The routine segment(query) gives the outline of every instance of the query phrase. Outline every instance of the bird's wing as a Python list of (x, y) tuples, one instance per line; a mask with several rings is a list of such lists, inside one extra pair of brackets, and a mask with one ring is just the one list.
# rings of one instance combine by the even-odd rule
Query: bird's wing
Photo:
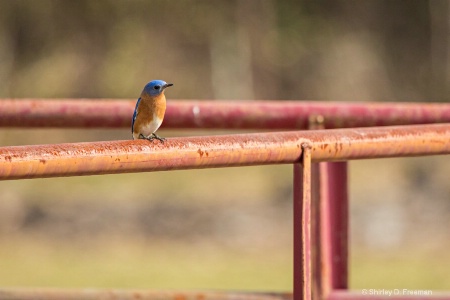
[(132, 134), (134, 130), (134, 124), (138, 113), (137, 112), (139, 104), (141, 100), (141, 98), (138, 98), (135, 108), (133, 115), (131, 127)]

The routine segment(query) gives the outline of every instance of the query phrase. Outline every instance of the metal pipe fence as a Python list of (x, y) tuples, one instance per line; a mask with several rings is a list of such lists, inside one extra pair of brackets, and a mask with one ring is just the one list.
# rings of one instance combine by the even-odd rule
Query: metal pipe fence
[[(442, 103), (381, 103), (369, 102), (363, 103), (345, 102), (283, 101), (172, 101), (168, 100), (166, 115), (162, 128), (239, 129), (258, 129), (281, 130), (308, 129), (310, 116), (318, 115), (324, 117), (324, 128), (339, 128), (439, 123), (450, 123), (450, 104)], [(83, 128), (87, 127), (110, 128), (130, 127), (131, 117), (136, 103), (136, 99), (23, 99), (0, 99), (0, 127), (62, 127)]]
[(133, 140), (43, 145), (15, 146), (0, 147), (0, 180), (11, 179), (68, 176), (157, 171), (184, 169), (295, 163), (300, 162), (303, 144), (311, 145), (311, 157), (313, 162), (389, 157), (448, 154), (450, 150), (450, 124), (423, 125), (395, 126), (304, 131), (279, 132), (173, 138), (168, 139), (164, 144), (145, 140)]
[[(450, 154), (450, 105), (440, 104), (368, 104), (269, 102), (232, 103), (228, 102), (189, 102), (169, 105), (166, 123), (172, 128), (205, 128), (294, 129), (313, 127), (345, 127), (378, 125), (383, 127), (353, 128), (240, 134), (168, 139), (164, 144), (145, 140), (0, 147), (0, 180), (138, 172), (276, 164), (293, 164), (294, 186), (294, 275), (293, 294), (233, 293), (181, 293), (116, 291), (88, 291), (0, 289), (0, 299), (213, 299), (369, 299), (365, 295), (348, 292), (347, 274), (348, 270), (348, 223), (347, 160), (360, 159)], [(122, 127), (127, 125), (134, 105), (131, 101), (81, 100), (60, 102), (27, 100), (19, 101), (7, 100), (0, 103), (0, 126), (21, 127), (39, 126), (44, 127)], [(415, 124), (449, 122), (445, 124), (386, 126), (394, 124)], [(432, 299), (450, 299), (450, 295), (434, 295)], [(397, 299), (420, 299), (413, 296), (403, 296)], [(319, 126), (312, 126), (314, 118), (321, 121)]]

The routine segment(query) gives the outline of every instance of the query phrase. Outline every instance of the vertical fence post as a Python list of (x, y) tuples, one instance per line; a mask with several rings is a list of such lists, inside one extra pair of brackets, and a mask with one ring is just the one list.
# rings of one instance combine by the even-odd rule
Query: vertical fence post
[(294, 300), (311, 300), (312, 295), (311, 256), (311, 149), (310, 145), (302, 144), (302, 160), (301, 164), (294, 164), (294, 196), (293, 194), (294, 226)]
[[(313, 275), (314, 281), (313, 294), (320, 298), (325, 298), (334, 289), (348, 289), (348, 208), (347, 171), (348, 162), (323, 162), (312, 164), (312, 210), (314, 218), (313, 223), (313, 235), (312, 239), (313, 251)], [(308, 126), (309, 130), (325, 129), (325, 118), (321, 115), (310, 115)]]
[(334, 289), (348, 289), (348, 216), (349, 210), (347, 180), (347, 162), (329, 162), (320, 164), (320, 252), (322, 270), (321, 279), (321, 293), (323, 297), (327, 295)]
[[(311, 239), (312, 245), (312, 256), (311, 254), (312, 262), (312, 294), (315, 299), (323, 299), (322, 276), (323, 276), (322, 267), (321, 244), (321, 178), (323, 173), (320, 167), (322, 163), (312, 163), (311, 169), (312, 209), (312, 235)], [(324, 122), (326, 121), (322, 115), (316, 115), (314, 114), (309, 116), (308, 123), (308, 130), (314, 130), (325, 129)]]

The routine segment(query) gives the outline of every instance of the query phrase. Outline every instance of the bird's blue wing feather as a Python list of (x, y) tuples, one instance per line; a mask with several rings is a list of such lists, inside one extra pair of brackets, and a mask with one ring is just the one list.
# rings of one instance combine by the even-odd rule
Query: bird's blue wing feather
[(137, 114), (137, 110), (140, 102), (141, 100), (141, 99), (140, 97), (137, 101), (133, 115), (132, 122), (131, 130), (133, 134), (134, 129), (134, 125)]

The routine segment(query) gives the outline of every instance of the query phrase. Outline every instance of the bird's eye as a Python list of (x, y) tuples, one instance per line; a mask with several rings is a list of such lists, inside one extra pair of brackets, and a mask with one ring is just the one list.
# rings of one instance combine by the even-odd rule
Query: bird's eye
[(154, 87), (155, 91), (156, 90), (160, 89), (160, 87), (161, 86), (157, 85), (155, 86)]

